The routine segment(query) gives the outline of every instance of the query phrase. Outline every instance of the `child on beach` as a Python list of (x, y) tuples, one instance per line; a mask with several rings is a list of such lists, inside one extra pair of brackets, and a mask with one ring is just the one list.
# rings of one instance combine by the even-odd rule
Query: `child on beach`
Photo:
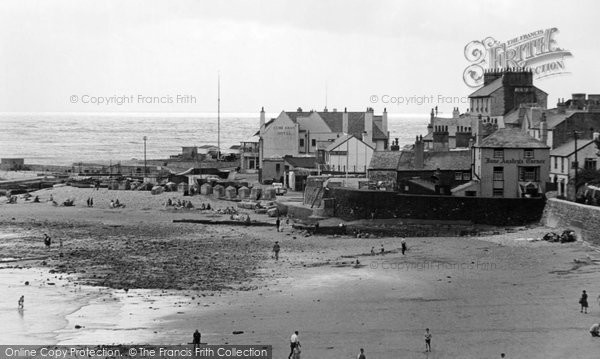
[(580, 312), (583, 313), (587, 313), (588, 303), (587, 299), (588, 297), (588, 296), (585, 290), (583, 290), (579, 303), (581, 305), (581, 309)]
[(366, 359), (366, 357), (364, 353), (364, 349), (362, 348), (360, 348), (360, 352), (357, 357), (357, 359)]
[(429, 328), (426, 328), (426, 331), (424, 336), (425, 338), (426, 352), (431, 352), (431, 340), (432, 336), (429, 330)]
[(22, 295), (18, 301), (18, 307), (19, 309), (23, 309), (24, 307), (24, 295)]

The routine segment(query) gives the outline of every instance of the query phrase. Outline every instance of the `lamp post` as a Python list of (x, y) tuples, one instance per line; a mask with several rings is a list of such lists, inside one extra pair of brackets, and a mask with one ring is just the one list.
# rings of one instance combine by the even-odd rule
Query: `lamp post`
[(146, 146), (147, 136), (145, 136), (143, 137), (144, 145), (144, 177), (147, 177), (147, 167), (146, 150)]

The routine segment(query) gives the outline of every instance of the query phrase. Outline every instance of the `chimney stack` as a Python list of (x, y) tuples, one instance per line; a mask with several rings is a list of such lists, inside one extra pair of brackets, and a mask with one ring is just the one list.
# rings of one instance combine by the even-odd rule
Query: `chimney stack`
[(422, 136), (417, 136), (414, 148), (414, 165), (415, 169), (423, 169), (424, 165), (424, 145)]
[[(384, 133), (384, 134), (388, 134), (388, 115), (387, 110), (385, 107), (382, 116), (382, 129)], [(388, 137), (389, 139), (389, 134)]]
[(261, 138), (262, 136), (264, 131), (265, 123), (265, 114), (264, 107), (261, 108), (260, 117), (260, 127), (259, 132)]
[(460, 114), (458, 107), (455, 107), (453, 110), (453, 118), (459, 118)]
[(342, 115), (342, 131), (344, 134), (348, 134), (348, 114), (346, 108), (344, 108), (344, 111)]
[(548, 133), (547, 135), (548, 130), (546, 118), (546, 114), (544, 111), (542, 114), (542, 117), (540, 121), (540, 141), (544, 143), (545, 144), (547, 144), (548, 140)]

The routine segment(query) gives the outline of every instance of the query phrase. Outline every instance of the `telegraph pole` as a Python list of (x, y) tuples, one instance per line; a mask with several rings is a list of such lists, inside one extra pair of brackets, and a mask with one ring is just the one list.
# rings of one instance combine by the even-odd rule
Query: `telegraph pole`
[(218, 78), (218, 142), (217, 161), (221, 160), (220, 159), (220, 73), (219, 71)]
[(146, 146), (147, 136), (145, 136), (143, 137), (144, 145), (144, 177), (147, 177), (147, 165), (146, 150)]

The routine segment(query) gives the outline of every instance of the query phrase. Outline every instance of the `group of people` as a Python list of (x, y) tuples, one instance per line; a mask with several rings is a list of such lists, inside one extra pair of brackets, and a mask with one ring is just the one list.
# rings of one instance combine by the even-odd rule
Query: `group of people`
[(166, 207), (170, 207), (183, 208), (190, 209), (194, 208), (194, 207), (191, 201), (178, 199), (174, 199), (168, 198), (165, 205)]
[(87, 201), (87, 207), (93, 207), (93, 199), (92, 197), (88, 197), (86, 203)]
[(109, 206), (111, 208), (124, 208), (125, 206), (124, 204), (120, 203), (118, 199), (114, 200), (111, 200)]

